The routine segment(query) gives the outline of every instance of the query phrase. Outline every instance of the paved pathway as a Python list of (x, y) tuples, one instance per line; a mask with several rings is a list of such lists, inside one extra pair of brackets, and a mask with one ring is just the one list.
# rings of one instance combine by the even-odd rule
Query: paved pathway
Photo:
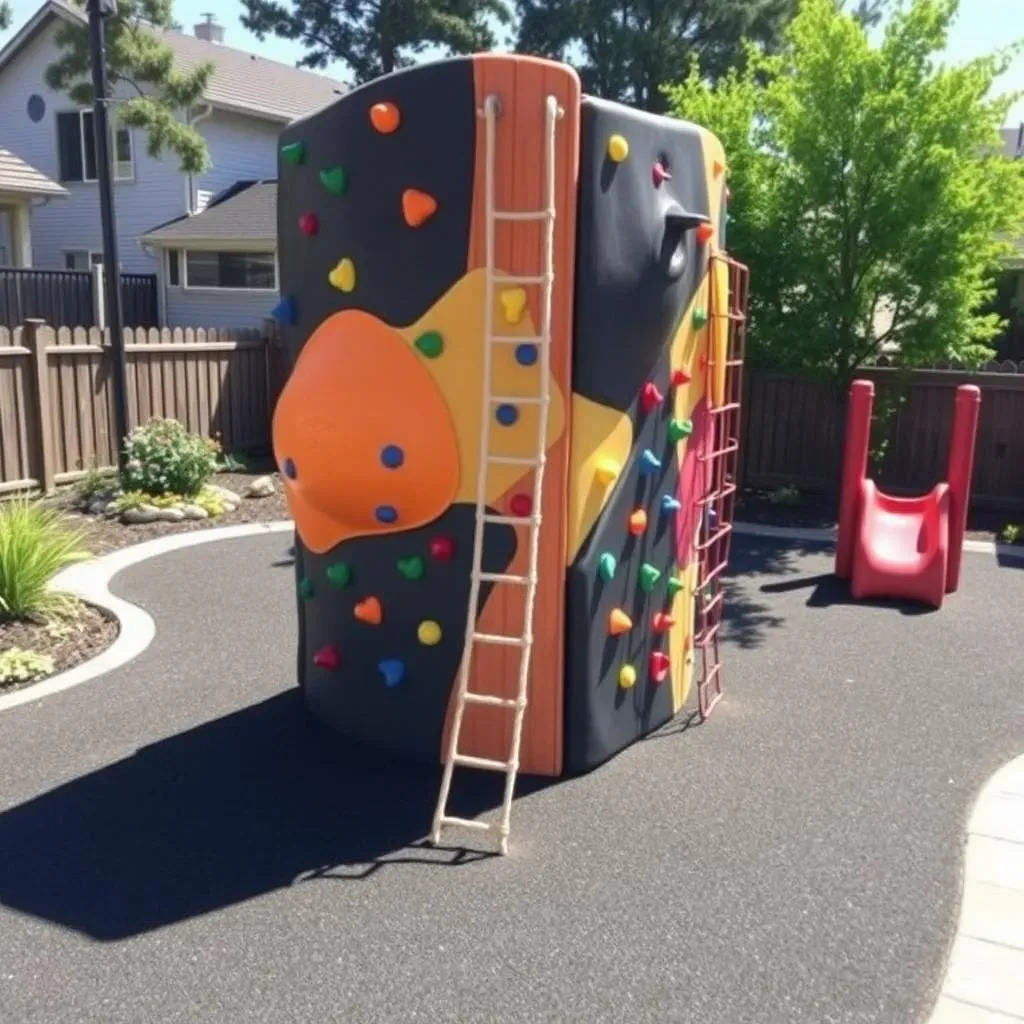
[[(382, 763), (311, 726), (293, 688), (293, 586), (285, 535), (192, 548), (125, 570), (112, 589), (147, 608), (159, 625), (154, 644), (131, 664), (73, 690), (0, 714), (0, 1020), (28, 1024), (217, 1024), (594, 1022), (736, 1024), (912, 1023), (926, 1020), (935, 1003), (959, 916), (965, 826), (974, 799), (988, 776), (1024, 749), (1019, 631), (1009, 627), (1009, 609), (1024, 607), (1024, 570), (968, 556), (963, 591), (939, 614), (845, 604), (828, 578), (829, 557), (746, 537), (738, 545), (727, 658), (727, 698), (708, 725), (681, 730), (678, 723), (581, 780), (533, 788), (514, 805), (512, 857), (490, 859), (422, 848), (436, 794), (437, 770)], [(498, 788), (472, 786), (461, 792), (462, 814), (494, 809)]]

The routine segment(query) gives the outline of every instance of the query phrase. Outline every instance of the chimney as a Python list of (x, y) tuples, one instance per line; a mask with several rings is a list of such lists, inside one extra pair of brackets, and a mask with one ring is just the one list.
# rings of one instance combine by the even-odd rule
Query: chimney
[(204, 13), (200, 15), (206, 20), (194, 26), (194, 31), (195, 37), (209, 42), (218, 44), (223, 43), (225, 34), (225, 27), (216, 22), (216, 15), (213, 13)]

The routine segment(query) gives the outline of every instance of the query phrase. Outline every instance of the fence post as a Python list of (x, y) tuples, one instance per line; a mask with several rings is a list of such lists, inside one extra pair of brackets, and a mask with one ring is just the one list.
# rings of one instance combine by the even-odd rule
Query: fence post
[(24, 346), (29, 350), (37, 412), (38, 448), (36, 455), (39, 467), (38, 478), (44, 494), (51, 494), (55, 489), (56, 462), (52, 427), (47, 354), (45, 342), (39, 330), (47, 324), (43, 319), (31, 318), (25, 321), (23, 335)]
[(102, 332), (106, 329), (106, 310), (104, 284), (104, 268), (102, 263), (92, 265), (91, 269), (92, 277), (92, 296), (95, 326)]

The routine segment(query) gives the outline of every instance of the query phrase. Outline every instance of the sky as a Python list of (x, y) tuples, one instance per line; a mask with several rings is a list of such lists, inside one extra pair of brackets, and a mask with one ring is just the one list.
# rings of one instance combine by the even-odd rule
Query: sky
[[(946, 56), (950, 62), (961, 62), (994, 50), (1016, 39), (1024, 39), (1024, 0), (961, 0), (960, 14), (951, 34)], [(271, 37), (261, 43), (239, 23), (242, 5), (238, 0), (174, 0), (175, 16), (189, 31), (205, 11), (216, 10), (218, 19), (226, 28), (226, 44), (286, 63), (296, 63), (302, 56), (302, 46), (292, 42)], [(1024, 91), (1024, 53), (998, 84), (1001, 91)], [(41, 0), (14, 0), (14, 29), (23, 23), (39, 6)], [(1024, 98), (1013, 107), (1008, 122), (1014, 126), (1024, 120)], [(348, 79), (343, 65), (336, 65), (327, 72), (342, 80)], [(6, 40), (10, 31), (0, 34), (0, 45)]]

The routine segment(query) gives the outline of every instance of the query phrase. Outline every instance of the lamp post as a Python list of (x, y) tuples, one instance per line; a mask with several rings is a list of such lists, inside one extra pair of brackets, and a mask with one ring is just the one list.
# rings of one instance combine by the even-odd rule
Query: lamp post
[(120, 268), (112, 187), (106, 68), (105, 56), (104, 19), (117, 13), (117, 0), (88, 0), (88, 23), (94, 104), (93, 109), (94, 138), (103, 240), (104, 298), (106, 310), (106, 323), (109, 329), (114, 395), (114, 410), (117, 435), (117, 466), (122, 474), (125, 469), (124, 441), (128, 433), (126, 368), (123, 332), (123, 315), (121, 295)]

